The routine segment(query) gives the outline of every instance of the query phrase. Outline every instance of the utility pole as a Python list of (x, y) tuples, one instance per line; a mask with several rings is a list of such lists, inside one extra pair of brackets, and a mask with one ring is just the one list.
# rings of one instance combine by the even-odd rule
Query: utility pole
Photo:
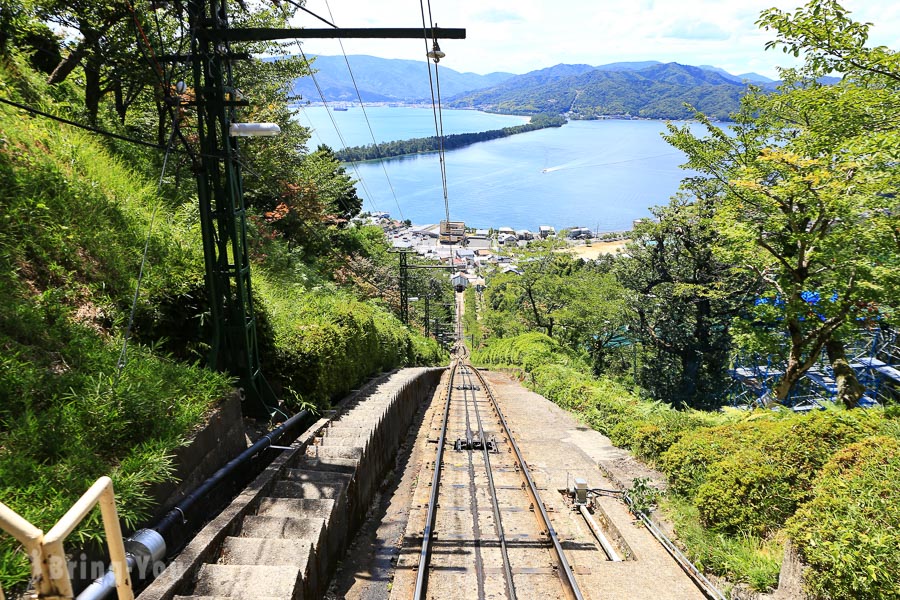
[[(438, 38), (465, 39), (465, 29), (414, 28), (362, 29), (282, 29), (260, 28), (233, 29), (229, 27), (227, 0), (188, 0), (186, 4), (191, 55), (170, 57), (174, 60), (190, 61), (193, 68), (193, 87), (197, 112), (199, 152), (193, 154), (197, 183), (207, 291), (209, 296), (212, 333), (208, 361), (211, 368), (230, 372), (238, 377), (245, 396), (243, 409), (245, 414), (261, 417), (271, 417), (278, 400), (262, 374), (257, 338), (257, 323), (252, 298), (245, 209), (236, 129), (236, 107), (248, 105), (238, 97), (231, 66), (233, 61), (250, 59), (250, 55), (231, 52), (230, 42), (320, 38), (379, 38), (434, 39), (435, 45)], [(408, 319), (408, 305), (403, 301), (404, 316)]]
[[(413, 251), (407, 250), (396, 250), (391, 252), (399, 255), (399, 276), (400, 298), (400, 319), (403, 324), (409, 325), (409, 292), (408, 271), (411, 269), (441, 269), (452, 270), (453, 266), (437, 265), (408, 265), (407, 255), (415, 253)], [(427, 291), (426, 293), (426, 313), (428, 309)]]

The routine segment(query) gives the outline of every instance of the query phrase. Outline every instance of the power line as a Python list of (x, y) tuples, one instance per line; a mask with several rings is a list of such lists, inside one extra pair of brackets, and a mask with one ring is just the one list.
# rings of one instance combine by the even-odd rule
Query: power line
[[(438, 73), (438, 58), (435, 54), (435, 75), (433, 81), (431, 69), (431, 64), (428, 58), (430, 51), (428, 45), (427, 27), (425, 17), (425, 11), (423, 0), (420, 0), (423, 34), (426, 52), (426, 64), (428, 68), (429, 82), (431, 94), (436, 134), (439, 141), (439, 163), (442, 182), (445, 213), (446, 222), (450, 222), (448, 189), (447, 182), (442, 119)], [(432, 19), (430, 1), (428, 0), (429, 23)], [(437, 44), (435, 38), (433, 49), (437, 53)], [(437, 96), (435, 92), (435, 83), (437, 83)]]
[[(341, 39), (337, 38), (354, 88), (365, 120), (372, 139), (377, 158), (378, 158), (398, 210), (401, 221), (404, 217), (398, 198), (389, 176), (384, 161), (381, 156), (378, 143), (376, 139), (370, 122), (357, 84)], [(326, 7), (333, 21), (333, 17), (328, 0), (325, 0)]]
[[(310, 76), (322, 101), (328, 115), (339, 138), (344, 149), (348, 147), (333, 116), (329, 108), (323, 92), (314, 74), (310, 71)], [(369, 197), (370, 202), (377, 212), (377, 207), (374, 198), (360, 174), (355, 164), (351, 162), (350, 165), (357, 177), (357, 179), (363, 187), (366, 193)], [(302, 48), (298, 43), (298, 48), (304, 61), (309, 62)]]

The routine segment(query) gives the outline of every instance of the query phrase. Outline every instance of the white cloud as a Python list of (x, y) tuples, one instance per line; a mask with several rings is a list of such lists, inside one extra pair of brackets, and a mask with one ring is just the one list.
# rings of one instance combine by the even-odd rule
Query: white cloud
[(732, 36), (717, 25), (712, 23), (700, 21), (679, 21), (663, 35), (670, 38), (693, 40), (726, 40)]
[[(441, 26), (467, 28), (467, 40), (441, 40), (441, 46), (448, 56), (441, 64), (457, 70), (484, 73), (493, 71), (524, 72), (561, 63), (601, 64), (615, 61), (642, 60), (675, 61), (688, 64), (713, 64), (737, 74), (752, 71), (775, 77), (775, 65), (790, 66), (787, 55), (776, 51), (764, 52), (764, 45), (771, 35), (758, 29), (755, 24), (761, 11), (773, 5), (783, 10), (792, 10), (807, 0), (695, 0), (687, 2), (680, 0), (568, 0), (562, 3), (539, 0), (495, 1), (488, 6), (481, 0), (431, 0), (432, 19)], [(383, 0), (374, 4), (329, 0), (335, 24), (345, 27), (422, 27), (420, 3), (413, 0)], [(857, 19), (874, 22), (872, 43), (900, 48), (900, 7), (892, 0), (845, 0), (843, 4)], [(424, 60), (425, 44), (421, 40), (344, 40), (346, 53)], [(338, 43), (312, 39), (303, 45), (308, 53), (341, 54)], [(328, 18), (325, 0), (307, 0), (307, 8)], [(305, 14), (298, 19), (300, 26), (317, 27), (321, 24)]]

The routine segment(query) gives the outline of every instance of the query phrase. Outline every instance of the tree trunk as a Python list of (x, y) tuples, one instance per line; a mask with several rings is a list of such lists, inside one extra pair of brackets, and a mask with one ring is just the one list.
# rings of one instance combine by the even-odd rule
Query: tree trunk
[(695, 403), (701, 364), (700, 356), (695, 348), (686, 348), (680, 353), (681, 369), (681, 375), (677, 394), (679, 403), (684, 403), (691, 407), (695, 407)]
[(89, 59), (84, 71), (85, 75), (85, 107), (88, 113), (89, 123), (96, 124), (100, 101), (102, 97), (100, 75), (98, 65), (93, 64), (95, 60)]
[(83, 41), (59, 63), (48, 78), (47, 83), (52, 85), (64, 81), (71, 72), (79, 65), (85, 54), (87, 49), (86, 45)]
[(115, 109), (121, 122), (124, 126), (126, 118), (127, 106), (125, 101), (121, 82), (115, 82), (113, 86)]
[[(538, 309), (533, 294), (533, 292), (530, 286), (526, 286), (526, 292), (535, 320), (537, 326), (542, 328), (544, 326)], [(549, 338), (553, 335), (548, 334)]]
[(847, 360), (843, 343), (838, 340), (831, 339), (825, 345), (827, 354), (833, 370), (837, 386), (837, 399), (848, 409), (855, 408), (859, 400), (865, 392), (865, 388), (858, 380), (854, 371)]
[(775, 387), (775, 398), (777, 402), (783, 404), (787, 399), (794, 386), (799, 380), (805, 371), (803, 361), (799, 351), (792, 347), (791, 350), (785, 372), (778, 381)]

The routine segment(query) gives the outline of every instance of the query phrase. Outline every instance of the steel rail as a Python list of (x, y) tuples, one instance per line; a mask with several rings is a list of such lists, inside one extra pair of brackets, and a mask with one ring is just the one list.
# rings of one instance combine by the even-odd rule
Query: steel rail
[(418, 600), (424, 598), (426, 590), (428, 564), (434, 527), (441, 471), (449, 413), (453, 379), (458, 365), (458, 360), (451, 365), (446, 392), (446, 399), (444, 409), (444, 414), (434, 466), (434, 473), (431, 486), (431, 492), (423, 535), (422, 547), (420, 553), (414, 598)]
[(485, 437), (483, 424), (478, 406), (474, 388), (471, 384), (471, 367), (466, 366), (462, 372), (464, 378), (468, 378), (469, 385), (472, 396), (474, 410), (478, 426), (479, 433), (492, 504), (496, 531), (499, 540), (504, 572), (507, 584), (507, 588), (510, 600), (514, 600), (517, 598), (503, 525), (499, 505), (496, 487), (494, 482), (488, 447)]
[(571, 598), (578, 600), (583, 600), (583, 596), (577, 583), (572, 569), (565, 556), (557, 534), (550, 521), (549, 516), (543, 503), (540, 499), (537, 488), (505, 419), (493, 394), (480, 372), (470, 364), (465, 364), (467, 368), (477, 376), (485, 392), (492, 403), (509, 442), (522, 469), (522, 474), (527, 484), (527, 490), (531, 496), (535, 509), (535, 514), (539, 516), (548, 533), (551, 540), (553, 549), (560, 567), (559, 574), (564, 588)]
[[(478, 516), (479, 514), (478, 507), (477, 488), (475, 484), (475, 466), (472, 452), (467, 453), (470, 481), (469, 489), (470, 495), (470, 506), (473, 516), (473, 529), (476, 573), (479, 600), (485, 600), (486, 597), (484, 587), (484, 560), (481, 551), (481, 534)], [(472, 439), (472, 433), (468, 400), (467, 390), (463, 389), (463, 396), (465, 412), (466, 432), (467, 441)], [(465, 373), (461, 369), (460, 373)]]

